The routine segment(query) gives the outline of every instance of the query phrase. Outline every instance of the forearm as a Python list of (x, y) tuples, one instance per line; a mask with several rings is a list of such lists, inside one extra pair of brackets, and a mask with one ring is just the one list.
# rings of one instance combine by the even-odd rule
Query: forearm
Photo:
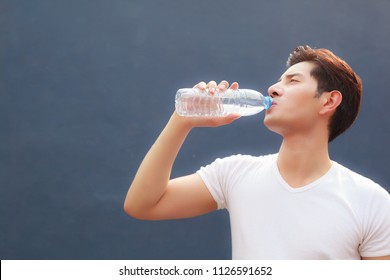
[(154, 207), (163, 195), (165, 193), (170, 177), (172, 167), (179, 151), (186, 137), (192, 128), (184, 122), (175, 114), (173, 114), (166, 126), (149, 151), (141, 164), (131, 185), (126, 198), (124, 207), (126, 212), (130, 214), (139, 211), (145, 211)]
[[(194, 199), (193, 193), (197, 193), (197, 197), (201, 196), (203, 201), (192, 203), (195, 205), (201, 205), (202, 209), (192, 214), (203, 212), (210, 209), (209, 204), (210, 194), (204, 192), (202, 187), (203, 182), (199, 182), (198, 177), (182, 180), (173, 184), (170, 178), (172, 167), (179, 151), (185, 139), (190, 131), (193, 127), (216, 127), (229, 124), (241, 116), (234, 114), (221, 117), (181, 117), (174, 113), (166, 126), (158, 138), (145, 157), (139, 168), (127, 194), (124, 205), (125, 212), (134, 217), (172, 217), (178, 208), (183, 209), (179, 206), (172, 207), (175, 203), (185, 201), (190, 201)], [(203, 90), (207, 87), (215, 92), (217, 84), (212, 80), (207, 86), (204, 82), (199, 83), (196, 87)], [(222, 91), (229, 87), (228, 82), (222, 81), (217, 89)], [(165, 215), (155, 215), (157, 208), (159, 213), (164, 209)], [(238, 83), (233, 83), (230, 88), (234, 89), (238, 89)], [(186, 192), (191, 184), (192, 194)], [(183, 190), (186, 185), (187, 189)]]

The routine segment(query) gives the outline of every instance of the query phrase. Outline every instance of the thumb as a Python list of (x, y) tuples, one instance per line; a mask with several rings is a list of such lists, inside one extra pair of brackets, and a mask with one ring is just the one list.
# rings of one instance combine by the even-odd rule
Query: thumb
[(241, 116), (241, 115), (236, 113), (232, 113), (228, 115), (223, 118), (225, 123), (227, 124), (231, 123), (236, 120), (240, 118)]

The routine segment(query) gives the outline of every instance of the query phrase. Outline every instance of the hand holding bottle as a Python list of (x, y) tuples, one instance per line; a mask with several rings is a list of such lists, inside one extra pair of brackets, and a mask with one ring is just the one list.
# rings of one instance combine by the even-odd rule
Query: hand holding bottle
[[(229, 88), (229, 83), (224, 80), (217, 85), (216, 81), (211, 81), (206, 84), (206, 83), (202, 81), (197, 84), (191, 89), (186, 89), (191, 91), (193, 90), (192, 95), (193, 93), (197, 97), (208, 95), (205, 99), (198, 99), (196, 105), (200, 106), (204, 109), (209, 110), (216, 110), (218, 105), (216, 101), (218, 100), (212, 97), (216, 94), (219, 94), (229, 89), (232, 90), (236, 90), (239, 88), (239, 84), (235, 81)], [(216, 127), (232, 123), (232, 122), (237, 119), (242, 115), (235, 113), (230, 113), (222, 115), (201, 114), (195, 115), (188, 115), (181, 120), (188, 123), (192, 127)], [(177, 95), (176, 98), (176, 115), (184, 116), (183, 114), (178, 112), (177, 103)], [(186, 107), (189, 109), (195, 104), (186, 103)], [(193, 94), (190, 98), (194, 98)]]
[(209, 93), (214, 94), (217, 92), (223, 92), (228, 89), (236, 90), (239, 88), (239, 84), (236, 82), (232, 83), (232, 84), (229, 88), (229, 84), (227, 81), (223, 80), (217, 85), (218, 84), (214, 81), (210, 81), (207, 85), (205, 82), (201, 82), (194, 86), (194, 88), (197, 88), (201, 90), (202, 91), (209, 91)]

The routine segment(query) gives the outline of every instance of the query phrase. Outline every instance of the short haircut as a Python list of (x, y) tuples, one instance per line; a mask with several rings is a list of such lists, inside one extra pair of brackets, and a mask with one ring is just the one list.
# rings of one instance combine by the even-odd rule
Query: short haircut
[(329, 92), (333, 90), (339, 91), (342, 95), (342, 101), (331, 118), (328, 125), (329, 135), (328, 142), (330, 142), (345, 131), (352, 125), (356, 118), (360, 109), (362, 93), (362, 83), (360, 78), (345, 61), (340, 58), (327, 49), (315, 49), (307, 46), (297, 46), (288, 58), (287, 63), (288, 68), (295, 64), (302, 62), (312, 62), (317, 66), (311, 70), (311, 74), (317, 81), (318, 85), (317, 90), (317, 96), (319, 96), (324, 92)]

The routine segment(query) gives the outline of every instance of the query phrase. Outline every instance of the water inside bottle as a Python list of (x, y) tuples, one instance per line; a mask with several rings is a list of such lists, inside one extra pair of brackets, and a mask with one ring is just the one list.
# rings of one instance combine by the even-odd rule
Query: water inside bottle
[(201, 94), (197, 95), (183, 93), (180, 97), (180, 102), (178, 102), (178, 106), (177, 110), (179, 114), (189, 116), (197, 116), (201, 115), (206, 116), (215, 116), (223, 114), (223, 109), (220, 103), (220, 99), (215, 96), (209, 96), (205, 94)]
[(247, 116), (256, 114), (260, 112), (264, 109), (264, 107), (256, 106), (250, 106), (240, 107), (236, 105), (228, 104), (224, 104), (223, 107), (223, 111), (221, 115), (227, 115), (231, 113), (236, 113), (242, 116)]

